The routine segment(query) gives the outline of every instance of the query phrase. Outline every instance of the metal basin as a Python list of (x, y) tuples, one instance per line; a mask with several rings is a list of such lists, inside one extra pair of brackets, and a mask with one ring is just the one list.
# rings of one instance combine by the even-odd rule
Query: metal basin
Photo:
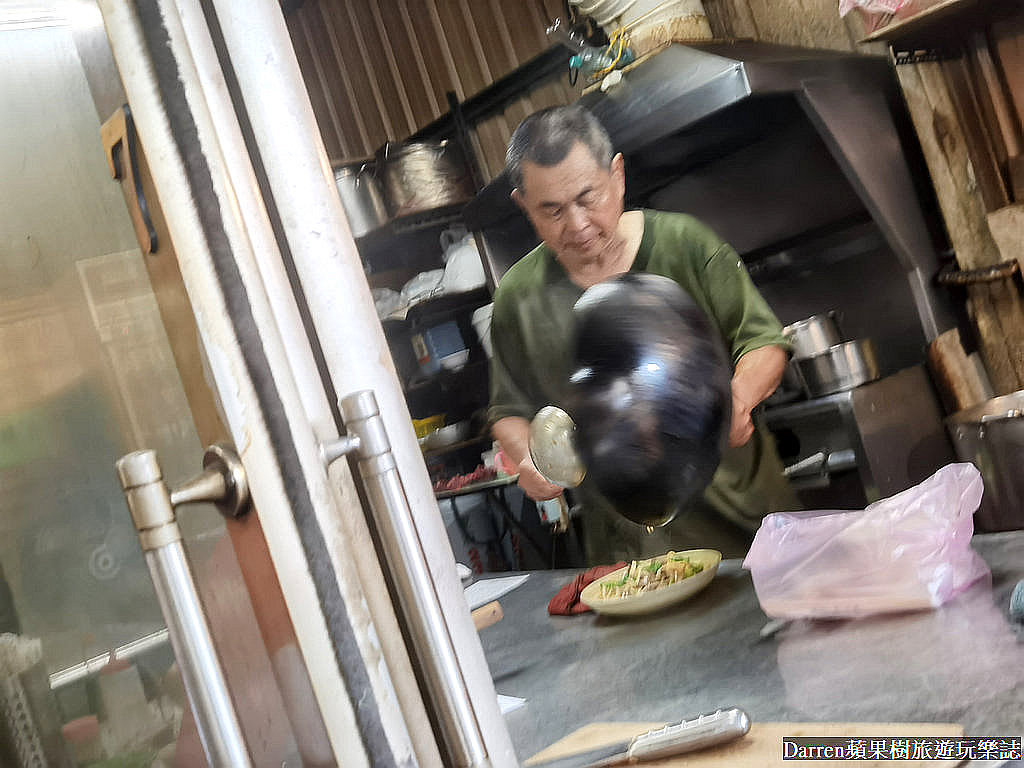
[(985, 490), (981, 505), (975, 516), (975, 528), (980, 531), (1000, 531), (1024, 529), (1024, 474), (1020, 471), (1024, 463), (1024, 391), (1017, 392), (994, 398), (971, 408), (958, 412), (947, 419), (946, 424), (957, 456), (960, 460), (973, 462), (982, 474)]
[(475, 190), (472, 177), (459, 145), (446, 140), (436, 143), (421, 142), (402, 144), (385, 144), (377, 153), (378, 172), (381, 177), (388, 211), (394, 218), (467, 201), (473, 197)]
[(824, 352), (810, 357), (793, 359), (803, 379), (808, 396), (813, 398), (848, 390), (880, 378), (880, 371), (873, 343), (869, 338), (833, 345)]

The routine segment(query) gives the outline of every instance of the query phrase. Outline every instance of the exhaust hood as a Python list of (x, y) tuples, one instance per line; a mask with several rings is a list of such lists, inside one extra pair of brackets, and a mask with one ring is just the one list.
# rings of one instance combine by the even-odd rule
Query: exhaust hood
[(891, 79), (886, 60), (879, 57), (775, 45), (751, 41), (717, 41), (697, 44), (673, 44), (631, 69), (619, 84), (605, 93), (594, 91), (579, 101), (594, 113), (614, 138), (616, 148), (624, 154), (698, 122), (751, 96), (800, 92), (817, 81), (841, 82), (849, 86), (856, 84), (874, 89)]

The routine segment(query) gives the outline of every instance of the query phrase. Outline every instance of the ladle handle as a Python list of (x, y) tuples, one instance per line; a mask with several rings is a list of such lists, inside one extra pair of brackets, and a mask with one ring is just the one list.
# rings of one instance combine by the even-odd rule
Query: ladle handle
[(569, 509), (564, 492), (557, 497), (559, 508), (559, 516), (558, 521), (553, 525), (553, 533), (562, 533), (568, 531), (569, 519)]

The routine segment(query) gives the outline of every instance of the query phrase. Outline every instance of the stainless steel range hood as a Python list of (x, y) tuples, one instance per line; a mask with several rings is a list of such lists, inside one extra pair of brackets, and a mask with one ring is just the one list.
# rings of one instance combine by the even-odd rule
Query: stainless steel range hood
[(867, 86), (875, 91), (890, 78), (887, 62), (882, 58), (813, 49), (796, 48), (751, 41), (721, 41), (699, 44), (673, 44), (631, 69), (619, 84), (606, 93), (592, 92), (579, 101), (597, 115), (615, 140), (616, 148), (625, 154), (691, 125), (752, 95), (802, 92), (807, 84), (822, 80)]

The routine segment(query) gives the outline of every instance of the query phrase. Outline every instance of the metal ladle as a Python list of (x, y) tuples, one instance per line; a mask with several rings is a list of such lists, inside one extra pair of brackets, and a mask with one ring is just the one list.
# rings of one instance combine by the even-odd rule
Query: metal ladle
[(586, 471), (575, 449), (574, 436), (576, 424), (567, 412), (555, 406), (549, 405), (539, 410), (531, 422), (529, 432), (529, 451), (534, 464), (543, 477), (549, 482), (564, 488), (573, 488), (579, 486), (585, 477)]
[[(566, 411), (550, 404), (537, 412), (530, 424), (529, 437), (529, 449), (531, 458), (536, 468), (547, 481), (563, 488), (574, 488), (580, 485), (587, 473), (575, 449), (573, 435), (576, 429), (575, 423)], [(568, 529), (569, 511), (564, 495), (558, 496), (560, 516), (555, 528), (555, 532), (563, 532)]]

